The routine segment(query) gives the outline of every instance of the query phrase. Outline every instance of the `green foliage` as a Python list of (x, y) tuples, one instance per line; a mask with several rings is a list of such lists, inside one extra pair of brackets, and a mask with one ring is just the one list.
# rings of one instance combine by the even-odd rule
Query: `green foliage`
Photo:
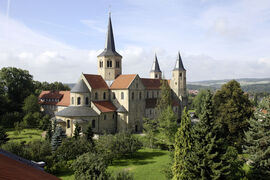
[(158, 98), (157, 107), (157, 109), (159, 113), (163, 112), (168, 106), (171, 106), (172, 102), (171, 92), (171, 88), (170, 88), (168, 83), (167, 80), (161, 80), (161, 96), (162, 97)]
[(75, 125), (75, 128), (73, 137), (76, 139), (78, 139), (80, 136), (81, 128), (78, 124), (77, 122)]
[(162, 136), (163, 136), (163, 140), (169, 144), (173, 144), (174, 142), (175, 135), (177, 131), (177, 119), (175, 115), (171, 106), (167, 106), (167, 108), (163, 111), (160, 114), (158, 118), (159, 124), (159, 131)]
[(50, 142), (51, 142), (53, 134), (52, 126), (51, 121), (49, 121), (49, 125), (47, 126), (46, 135), (45, 139), (49, 141)]
[(116, 180), (133, 180), (134, 178), (133, 174), (129, 173), (129, 171), (125, 170), (121, 170), (123, 171), (118, 171), (113, 179), (112, 177), (111, 179)]
[(270, 133), (270, 100), (268, 96), (267, 98), (263, 99), (261, 103), (259, 104), (259, 108), (257, 108), (254, 114), (254, 118), (249, 119), (249, 122), (248, 120), (250, 126), (249, 130), (245, 133), (246, 137), (246, 150), (245, 152), (249, 154), (249, 159), (251, 160), (252, 164), (251, 169), (252, 177), (255, 179), (269, 179), (270, 173), (270, 153), (269, 155), (270, 147), (270, 139), (269, 141)]
[(65, 133), (61, 127), (59, 126), (57, 126), (55, 131), (52, 137), (51, 144), (53, 152), (54, 151), (59, 147), (62, 142), (63, 138), (67, 137), (66, 136)]
[(193, 107), (194, 105), (196, 115), (200, 118), (202, 116), (203, 112), (204, 105), (206, 97), (209, 91), (210, 90), (205, 89), (201, 89), (197, 95), (194, 99), (193, 102)]
[(9, 152), (13, 153), (17, 155), (25, 158), (29, 158), (31, 156), (27, 155), (27, 154), (24, 148), (25, 144), (24, 143), (14, 142), (10, 142), (5, 144), (1, 147), (1, 148)]
[(2, 115), (0, 123), (0, 125), (7, 128), (11, 128), (14, 127), (14, 123), (20, 121), (22, 117), (20, 113), (18, 112), (7, 112), (3, 115)]
[(70, 90), (69, 86), (65, 85), (64, 84), (60, 82), (56, 82), (52, 83), (44, 82), (34, 81), (33, 84), (34, 82), (35, 90), (35, 94), (38, 95), (42, 92), (41, 91), (45, 90), (56, 91), (61, 91)]
[(25, 127), (24, 122), (15, 122), (14, 124), (15, 130), (17, 134), (20, 134), (21, 132)]
[(91, 123), (89, 123), (85, 132), (84, 133), (85, 137), (89, 143), (94, 149), (95, 145), (95, 144), (93, 139), (94, 135), (92, 128)]
[(42, 117), (39, 122), (39, 128), (43, 130), (47, 130), (49, 126), (53, 126), (51, 125), (50, 116), (48, 115), (46, 115)]
[(174, 163), (172, 168), (173, 174), (173, 179), (188, 179), (189, 175), (188, 168), (187, 170), (188, 161), (187, 161), (191, 151), (192, 142), (192, 138), (191, 121), (187, 112), (185, 108), (182, 114), (181, 123), (180, 127), (177, 132), (175, 138), (175, 144)]
[(4, 85), (7, 89), (6, 94), (7, 92), (7, 96), (10, 101), (10, 107), (9, 112), (16, 111), (21, 112), (21, 108), (23, 104), (24, 99), (31, 94), (34, 88), (32, 75), (30, 75), (28, 71), (13, 67), (5, 67), (0, 70), (0, 81), (4, 83)]
[(31, 112), (27, 113), (24, 117), (23, 120), (25, 127), (31, 128), (35, 128), (39, 126), (38, 125), (40, 121), (41, 117), (41, 113), (40, 112), (36, 112), (32, 113)]
[(81, 180), (96, 179), (102, 179), (104, 180), (109, 179), (109, 174), (107, 171), (108, 164), (107, 164), (105, 159), (104, 158), (101, 154), (91, 153), (85, 153), (77, 158), (72, 164), (73, 169), (74, 171), (75, 179)]
[(0, 126), (0, 147), (4, 144), (9, 140), (8, 136), (4, 128)]
[(38, 103), (38, 98), (34, 95), (32, 94), (30, 95), (24, 99), (24, 101), (23, 110), (25, 114), (31, 113), (40, 112), (40, 105)]
[(26, 150), (30, 160), (39, 161), (45, 161), (47, 158), (47, 156), (51, 156), (52, 154), (50, 142), (48, 141), (34, 140), (27, 144), (28, 145), (24, 147)]
[(241, 89), (240, 85), (237, 81), (233, 80), (222, 86), (220, 90), (218, 90), (214, 96), (214, 102), (216, 122), (215, 123), (219, 126), (222, 131), (222, 136), (226, 138), (224, 143), (228, 143), (228, 145), (236, 147), (241, 153), (242, 144), (244, 144), (244, 131), (248, 129), (248, 124), (247, 120), (252, 116), (253, 112), (253, 107), (248, 97)]
[(87, 152), (90, 152), (92, 149), (91, 145), (89, 144), (85, 138), (81, 138), (79, 137), (76, 139), (72, 138), (68, 138), (64, 139), (60, 146), (57, 149), (54, 154), (56, 156), (57, 160), (62, 161), (74, 160), (75, 159), (79, 156)]
[(157, 140), (156, 135), (157, 137), (158, 131), (158, 124), (157, 119), (154, 119), (144, 118), (143, 121), (144, 119), (143, 123), (144, 131), (146, 134), (146, 138), (148, 142), (148, 144), (147, 142), (149, 148), (154, 148)]

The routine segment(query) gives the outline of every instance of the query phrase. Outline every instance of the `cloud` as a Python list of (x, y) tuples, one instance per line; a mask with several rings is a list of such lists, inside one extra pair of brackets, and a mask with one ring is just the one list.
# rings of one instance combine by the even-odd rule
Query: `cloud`
[(106, 29), (104, 28), (101, 27), (103, 26), (99, 25), (99, 23), (97, 21), (88, 19), (89, 20), (80, 20), (81, 23), (87, 26), (92, 29), (102, 33), (106, 32)]

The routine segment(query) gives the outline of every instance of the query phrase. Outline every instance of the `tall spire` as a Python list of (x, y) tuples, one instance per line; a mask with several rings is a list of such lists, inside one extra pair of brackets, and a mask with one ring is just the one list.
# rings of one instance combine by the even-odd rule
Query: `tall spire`
[(158, 61), (156, 54), (155, 52), (155, 58), (150, 72), (161, 72)]
[(178, 58), (177, 58), (175, 66), (173, 70), (179, 70), (186, 71), (186, 70), (183, 65), (182, 59), (179, 51), (178, 53)]
[(99, 55), (98, 54), (98, 58), (100, 56), (120, 56), (121, 58), (121, 55), (116, 52), (115, 47), (113, 32), (113, 30), (111, 20), (111, 12), (109, 12), (109, 19), (107, 32), (107, 36), (105, 44), (105, 48), (103, 52)]

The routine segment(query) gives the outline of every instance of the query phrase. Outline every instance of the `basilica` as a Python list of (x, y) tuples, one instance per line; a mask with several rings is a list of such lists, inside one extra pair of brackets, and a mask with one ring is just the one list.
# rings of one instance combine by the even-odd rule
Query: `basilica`
[[(44, 91), (40, 94), (39, 98), (43, 111), (50, 114), (57, 123), (62, 126), (68, 136), (72, 136), (75, 129), (75, 124), (77, 124), (84, 130), (90, 122), (94, 131), (96, 134), (109, 133), (114, 133), (125, 130), (129, 130), (135, 133), (143, 131), (143, 118), (155, 118), (157, 113), (156, 110), (157, 101), (161, 94), (161, 86), (162, 72), (159, 65), (157, 56), (155, 55), (152, 67), (150, 69), (150, 78), (143, 78), (136, 74), (122, 74), (122, 56), (116, 51), (112, 26), (111, 17), (109, 15), (107, 34), (104, 51), (97, 56), (97, 62), (98, 74), (86, 74), (82, 73), (76, 85), (69, 91), (60, 91), (58, 92)], [(179, 52), (175, 61), (175, 65), (172, 69), (172, 78), (167, 81), (171, 89), (173, 101), (173, 110), (179, 119), (183, 108), (187, 103), (186, 80), (186, 72)]]

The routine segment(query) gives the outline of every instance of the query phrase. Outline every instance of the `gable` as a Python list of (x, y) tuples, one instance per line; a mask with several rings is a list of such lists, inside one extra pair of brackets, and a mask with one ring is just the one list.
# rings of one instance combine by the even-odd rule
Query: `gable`
[(132, 82), (135, 78), (138, 75), (136, 74), (129, 74), (125, 75), (119, 75), (113, 82), (110, 87), (110, 89), (128, 89)]
[(107, 84), (102, 77), (103, 76), (98, 75), (88, 74), (82, 74), (85, 78), (87, 82), (93, 90), (94, 89), (109, 89), (108, 85)]

